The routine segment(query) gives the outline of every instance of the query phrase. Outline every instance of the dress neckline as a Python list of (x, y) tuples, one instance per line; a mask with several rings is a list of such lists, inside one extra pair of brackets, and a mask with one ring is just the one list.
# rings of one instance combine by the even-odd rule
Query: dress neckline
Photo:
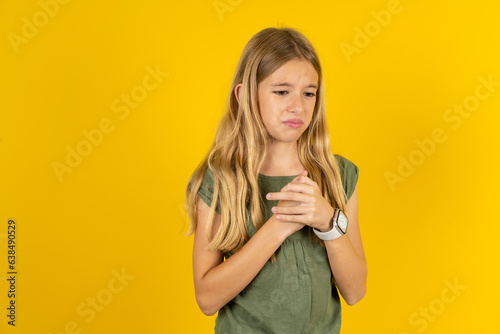
[(272, 176), (261, 174), (259, 172), (258, 176), (263, 178), (279, 180), (280, 179), (291, 179), (295, 178), (295, 177), (300, 175), (301, 174), (286, 176)]

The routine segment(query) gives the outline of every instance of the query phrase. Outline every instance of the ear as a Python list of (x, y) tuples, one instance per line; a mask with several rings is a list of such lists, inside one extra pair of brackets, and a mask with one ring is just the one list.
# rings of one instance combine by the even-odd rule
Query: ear
[(238, 103), (240, 103), (240, 99), (239, 96), (240, 90), (242, 86), (241, 82), (240, 84), (236, 85), (234, 91), (234, 93), (237, 99)]

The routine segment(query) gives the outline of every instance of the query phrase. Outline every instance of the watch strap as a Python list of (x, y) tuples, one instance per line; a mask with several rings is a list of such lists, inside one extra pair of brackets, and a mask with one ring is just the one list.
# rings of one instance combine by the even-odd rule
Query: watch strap
[(334, 215), (332, 219), (333, 223), (332, 229), (328, 231), (324, 232), (322, 232), (315, 228), (313, 228), (314, 233), (321, 239), (324, 240), (333, 240), (345, 234), (343, 233), (342, 233), (338, 227), (337, 221), (340, 213), (340, 209), (336, 208), (335, 211)]

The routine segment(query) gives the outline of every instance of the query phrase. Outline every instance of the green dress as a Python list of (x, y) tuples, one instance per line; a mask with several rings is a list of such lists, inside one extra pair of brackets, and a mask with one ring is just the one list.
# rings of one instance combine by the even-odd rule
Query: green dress
[[(304, 227), (284, 240), (276, 253), (277, 263), (268, 261), (252, 281), (235, 297), (219, 310), (215, 323), (215, 333), (220, 334), (284, 333), (288, 334), (301, 333), (320, 334), (339, 333), (341, 324), (341, 306), (338, 293), (329, 264), (326, 249), (312, 240), (309, 235), (309, 227)], [(258, 178), (261, 200), (266, 201), (265, 222), (272, 216), (271, 207), (277, 205), (277, 201), (270, 201), (264, 198), (268, 192), (278, 192), (296, 176), (267, 176), (259, 174)], [(340, 167), (342, 183), (348, 199), (352, 196), (358, 179), (358, 166), (340, 155), (334, 155)], [(213, 181), (211, 172), (208, 170), (198, 194), (209, 206), (212, 202), (213, 192)], [(256, 233), (253, 223), (249, 220), (248, 229), (250, 238)], [(229, 252), (224, 255), (227, 260), (233, 253)]]

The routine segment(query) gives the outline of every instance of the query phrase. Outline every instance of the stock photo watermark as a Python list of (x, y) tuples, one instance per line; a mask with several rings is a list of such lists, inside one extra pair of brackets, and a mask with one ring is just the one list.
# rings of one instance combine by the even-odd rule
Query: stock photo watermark
[[(434, 298), (427, 304), (418, 308), (418, 310), (412, 313), (408, 318), (408, 322), (412, 329), (419, 333), (424, 332), (430, 324), (436, 321), (440, 315), (444, 313), (448, 306), (456, 301), (459, 296), (467, 289), (467, 286), (458, 282), (458, 278), (454, 278), (453, 282), (445, 278), (444, 283), (445, 287), (441, 291), (438, 297)], [(409, 334), (412, 332), (406, 331), (402, 331), (398, 334)]]
[(224, 16), (226, 12), (232, 12), (235, 8), (241, 4), (243, 0), (214, 0), (213, 2), (213, 6), (221, 22), (222, 21), (224, 20)]
[(16, 295), (18, 293), (17, 286), (17, 277), (18, 273), (17, 264), (17, 253), (18, 249), (17, 245), (18, 227), (17, 220), (13, 218), (7, 220), (7, 253), (7, 262), (8, 264), (6, 273), (7, 277), (8, 287), (7, 296), (9, 300), (7, 310), (8, 325), (12, 326), (16, 326), (16, 320), (18, 304), (17, 302)]
[[(53, 161), (51, 166), (59, 181), (63, 183), (63, 177), (65, 173), (70, 173), (82, 163), (85, 157), (87, 157), (93, 152), (94, 148), (101, 145), (106, 135), (110, 134), (117, 128), (112, 119), (105, 117), (98, 122), (98, 126), (92, 129), (82, 129), (83, 138), (73, 147), (69, 145), (65, 145), (66, 154), (64, 162)], [(150, 92), (157, 88), (169, 74), (169, 73), (161, 71), (159, 65), (154, 69), (149, 66), (146, 67), (147, 74), (143, 78), (141, 84), (134, 86), (128, 94), (123, 93), (120, 97), (114, 100), (111, 104), (111, 111), (116, 114), (121, 121), (125, 120), (129, 115), (132, 110), (137, 108), (140, 102), (144, 101)]]
[(71, 320), (66, 322), (64, 329), (54, 332), (49, 332), (49, 334), (78, 334), (82, 332), (82, 323), (88, 324), (96, 318), (96, 314), (101, 312), (114, 300), (115, 296), (123, 291), (135, 277), (130, 275), (125, 272), (125, 268), (122, 268), (120, 272), (114, 269), (111, 271), (112, 277), (108, 282), (106, 287), (100, 290), (94, 295), (87, 297), (86, 300), (77, 305), (75, 313), (82, 318), (80, 321)]
[[(427, 158), (434, 154), (438, 146), (446, 141), (449, 137), (447, 131), (441, 127), (436, 127), (431, 131), (430, 135), (422, 139), (415, 139), (414, 141), (416, 148), (406, 155), (398, 155), (398, 165), (394, 171), (385, 171), (384, 176), (391, 191), (394, 192), (398, 183), (402, 183), (414, 173), (418, 167), (425, 163)], [(490, 98), (500, 84), (500, 81), (493, 81), (493, 74), (490, 73), (487, 77), (480, 75), (477, 78), (480, 83), (476, 86), (474, 93), (465, 97), (461, 103), (454, 103), (452, 107), (445, 110), (442, 116), (444, 122), (453, 130), (457, 130), (463, 124), (463, 120), (468, 118), (473, 114), (470, 114), (478, 109), (482, 101)]]
[(61, 6), (67, 4), (72, 0), (40, 0), (38, 3), (40, 9), (32, 15), (31, 19), (25, 16), (21, 17), (22, 25), (20, 29), (20, 34), (13, 32), (9, 32), (7, 35), (13, 49), (16, 54), (20, 52), (20, 46), (27, 43), (38, 35), (40, 29), (44, 28), (50, 21), (53, 18), (59, 13)]
[(354, 37), (352, 43), (350, 43), (343, 41), (338, 45), (347, 62), (351, 64), (353, 55), (359, 55), (363, 50), (369, 46), (372, 41), (382, 33), (383, 29), (387, 28), (393, 20), (394, 16), (400, 14), (403, 10), (403, 6), (399, 0), (389, 0), (387, 3), (386, 8), (378, 11), (372, 10), (370, 12), (372, 19), (365, 23), (364, 27), (361, 28), (357, 26), (354, 27), (355, 36)]
[[(253, 314), (247, 313), (245, 321), (237, 325), (230, 334), (244, 334), (255, 331), (256, 328), (262, 330), (262, 326), (270, 317), (282, 316), (287, 309), (292, 306), (289, 302), (290, 296), (299, 295), (303, 295), (304, 288), (306, 282), (310, 281), (310, 276), (312, 272), (317, 277), (322, 277), (333, 290), (328, 292), (325, 289), (325, 294), (336, 293), (336, 285), (331, 280), (331, 271), (329, 261), (326, 252), (322, 247), (318, 247), (315, 251), (307, 254), (304, 260), (307, 264), (307, 271), (297, 269), (301, 266), (291, 266), (287, 270), (283, 270), (278, 284), (268, 293), (266, 297), (259, 301), (254, 313)], [(286, 254), (281, 257), (278, 254), (278, 261), (283, 261), (287, 257), (293, 258), (295, 256), (290, 254)], [(280, 265), (277, 263), (268, 263), (267, 265), (275, 266)], [(281, 248), (278, 253), (284, 251)]]

